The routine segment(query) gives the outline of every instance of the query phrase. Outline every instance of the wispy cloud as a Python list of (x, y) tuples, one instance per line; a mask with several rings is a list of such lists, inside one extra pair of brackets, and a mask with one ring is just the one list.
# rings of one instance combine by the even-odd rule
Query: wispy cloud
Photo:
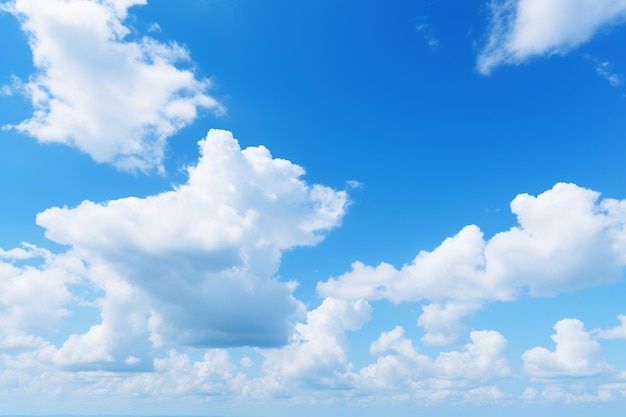
[(438, 48), (441, 44), (440, 39), (436, 36), (434, 27), (430, 24), (424, 21), (426, 19), (421, 17), (422, 22), (417, 24), (414, 28), (423, 35), (424, 40), (428, 45), (433, 50)]
[(9, 84), (5, 84), (0, 87), (0, 96), (12, 96), (18, 94), (23, 94), (21, 95), (27, 94), (24, 83), (18, 76), (12, 75), (11, 80), (10, 86)]
[(149, 26), (148, 31), (151, 33), (158, 33), (162, 32), (162, 30), (159, 24), (155, 22), (156, 23), (153, 23)]
[(0, 96), (12, 96), (13, 94), (12, 90), (9, 86), (5, 84), (0, 87)]
[(586, 54), (585, 53), (585, 57), (590, 60), (594, 63), (594, 68), (597, 74), (598, 74), (609, 82), (612, 87), (618, 87), (622, 82), (622, 77), (613, 71), (613, 66), (610, 62), (606, 61), (602, 61), (595, 58)]

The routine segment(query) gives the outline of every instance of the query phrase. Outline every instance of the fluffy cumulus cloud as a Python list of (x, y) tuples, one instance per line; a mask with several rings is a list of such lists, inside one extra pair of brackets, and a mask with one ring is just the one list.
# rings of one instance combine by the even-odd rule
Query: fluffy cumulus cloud
[[(307, 314), (306, 322), (296, 325), (294, 336), (288, 345), (282, 348), (264, 351), (265, 359), (262, 365), (262, 377), (246, 380), (243, 385), (247, 393), (258, 397), (311, 395), (310, 390), (321, 390), (336, 389), (354, 393), (358, 396), (366, 393), (377, 401), (388, 401), (390, 392), (412, 392), (415, 399), (439, 400), (451, 397), (467, 399), (471, 390), (480, 388), (496, 378), (508, 376), (510, 372), (506, 359), (507, 342), (500, 333), (492, 331), (475, 331), (471, 333), (469, 342), (459, 351), (442, 352), (434, 359), (418, 352), (413, 343), (405, 334), (404, 329), (399, 326), (388, 332), (383, 332), (377, 340), (371, 343), (370, 352), (377, 361), (357, 370), (349, 359), (351, 347), (346, 333), (357, 331), (370, 320), (373, 310), (365, 300), (346, 301), (329, 297), (324, 300), (321, 305)], [(324, 401), (323, 394), (319, 400)]]
[[(512, 373), (507, 361), (507, 340), (500, 332), (486, 330), (463, 332), (458, 322), (488, 302), (512, 300), (525, 294), (533, 296), (552, 295), (618, 279), (626, 262), (625, 237), (626, 202), (599, 198), (599, 193), (570, 184), (559, 184), (538, 196), (520, 195), (510, 204), (520, 224), (485, 241), (477, 226), (466, 227), (430, 252), (424, 251), (399, 270), (387, 264), (372, 267), (357, 263), (349, 273), (319, 284), (318, 291), (325, 297), (319, 306), (298, 317), (304, 307), (293, 295), (294, 284), (274, 279), (282, 252), (295, 246), (316, 244), (341, 220), (347, 205), (346, 193), (302, 181), (303, 168), (272, 156), (264, 147), (241, 148), (229, 132), (213, 130), (200, 142), (201, 155), (197, 164), (189, 168), (189, 181), (169, 191), (146, 198), (126, 198), (102, 203), (84, 202), (75, 208), (51, 208), (36, 218), (50, 239), (69, 248), (60, 256), (30, 245), (0, 252), (0, 364), (0, 384), (10, 396), (19, 390), (50, 397), (79, 385), (83, 395), (120, 395), (134, 397), (219, 395), (246, 401), (286, 399), (325, 402), (338, 398), (327, 391), (378, 404), (395, 401), (483, 403), (502, 400), (506, 395), (497, 384)], [(555, 324), (554, 351), (538, 346), (522, 354), (524, 372), (532, 378), (549, 382), (543, 391), (528, 387), (523, 396), (528, 400), (590, 401), (617, 396), (623, 384), (604, 384), (597, 393), (553, 384), (563, 378), (594, 376), (613, 369), (604, 360), (600, 346), (576, 319), (564, 319)], [(463, 342), (457, 347), (427, 356), (400, 325), (381, 333), (370, 345), (371, 360), (357, 368), (351, 359), (352, 337), (375, 315), (374, 301), (384, 299), (396, 302), (426, 301), (418, 323), (426, 329), (425, 343)], [(80, 305), (100, 315), (83, 333), (71, 334), (56, 344), (47, 340)], [(253, 345), (255, 361), (246, 356), (235, 362), (223, 347)], [(600, 338), (621, 338), (624, 325), (591, 333)]]
[(207, 93), (211, 83), (205, 79), (198, 79), (191, 70), (180, 66), (189, 60), (188, 51), (176, 44), (163, 44), (150, 37), (135, 38), (123, 23), (130, 7), (145, 4), (146, 0), (78, 0), (74, 1), (52, 0), (43, 2), (35, 0), (14, 0), (0, 6), (19, 18), (22, 29), (27, 35), (32, 52), (36, 72), (19, 89), (32, 99), (34, 112), (32, 117), (12, 127), (43, 142), (61, 143), (73, 146), (90, 155), (98, 162), (110, 162), (123, 169), (144, 170), (161, 167), (167, 138), (195, 119), (199, 109), (210, 109), (218, 113), (223, 112), (222, 106)]
[(187, 355), (172, 349), (165, 356), (154, 360), (154, 372), (143, 374), (135, 374), (126, 379), (122, 385), (114, 381), (98, 388), (103, 388), (110, 392), (126, 396), (144, 396), (149, 395), (153, 396), (182, 395), (226, 395), (235, 389), (238, 373), (236, 367), (231, 361), (228, 351), (223, 349), (209, 349), (205, 351), (201, 360), (193, 361)]
[(208, 396), (234, 396), (240, 394), (245, 378), (236, 365), (231, 362), (229, 352), (223, 349), (209, 349), (200, 353), (201, 357), (193, 361), (188, 354), (171, 349), (153, 360), (153, 369), (149, 372), (118, 372), (90, 370), (61, 371), (42, 361), (40, 353), (25, 352), (15, 356), (0, 354), (0, 364), (2, 368), (0, 375), (0, 396), (5, 404), (16, 398), (21, 400), (21, 410), (28, 401), (43, 404), (56, 398), (60, 399), (72, 398), (72, 406), (82, 403), (78, 398), (88, 398), (94, 407), (111, 410), (111, 398), (121, 398), (142, 401), (147, 399), (145, 407), (153, 407), (155, 401), (184, 397), (189, 403)]
[(351, 386), (351, 365), (348, 361), (347, 355), (349, 347), (345, 331), (356, 331), (371, 318), (371, 307), (365, 300), (347, 301), (327, 298), (315, 309), (307, 313), (306, 323), (300, 323), (296, 326), (294, 335), (289, 345), (282, 349), (266, 352), (266, 358), (263, 364), (263, 369), (266, 376), (257, 381), (257, 385), (264, 390), (281, 392), (290, 387), (301, 386), (326, 389), (331, 388), (347, 388)]
[[(296, 283), (280, 281), (274, 277), (283, 251), (298, 246), (316, 244), (342, 220), (348, 202), (346, 193), (318, 185), (309, 185), (302, 180), (303, 169), (288, 161), (275, 158), (262, 146), (242, 150), (230, 132), (212, 130), (199, 142), (201, 155), (197, 165), (190, 167), (188, 182), (167, 192), (145, 198), (132, 197), (101, 203), (86, 201), (74, 208), (51, 208), (37, 215), (37, 223), (46, 228), (46, 237), (69, 248), (60, 258), (43, 251), (48, 263), (40, 268), (13, 266), (16, 259), (32, 257), (36, 247), (0, 252), (15, 261), (1, 264), (1, 303), (10, 303), (10, 315), (1, 325), (5, 332), (37, 326), (50, 326), (62, 319), (64, 304), (86, 298), (74, 288), (80, 281), (93, 287), (88, 302), (100, 312), (100, 320), (84, 333), (71, 335), (59, 348), (49, 346), (41, 352), (42, 358), (67, 369), (152, 369), (151, 351), (169, 346), (276, 346), (287, 343), (296, 319), (303, 307), (292, 295)], [(68, 267), (57, 273), (56, 264), (65, 259), (71, 260), (80, 274), (77, 279), (68, 274)], [(47, 288), (43, 304), (34, 296), (42, 287)]]
[(99, 309), (101, 323), (92, 325), (85, 334), (72, 334), (59, 348), (52, 346), (47, 347), (41, 351), (41, 359), (55, 365), (61, 369), (70, 371), (75, 370), (149, 370), (153, 369), (152, 356), (152, 345), (146, 317), (148, 309), (147, 301), (139, 295), (140, 291), (113, 274), (98, 277), (98, 271), (88, 270), (87, 274), (103, 295), (93, 303), (95, 308)]
[(519, 225), (485, 240), (479, 228), (473, 225), (465, 227), (455, 236), (445, 239), (441, 245), (432, 251), (421, 251), (412, 262), (398, 269), (386, 263), (373, 267), (357, 262), (352, 265), (352, 270), (340, 276), (318, 284), (318, 290), (322, 295), (346, 299), (389, 300), (395, 303), (427, 301), (418, 322), (426, 331), (423, 342), (442, 345), (460, 340), (463, 336), (460, 320), (492, 301), (511, 301), (525, 294), (532, 296), (548, 296), (589, 286), (616, 281), (622, 277), (622, 270), (626, 262), (626, 235), (624, 229), (626, 222), (626, 202), (610, 199), (599, 200), (599, 193), (571, 184), (560, 183), (538, 196), (520, 194), (511, 202), (511, 210), (517, 217)]
[(465, 391), (474, 384), (481, 384), (498, 377), (508, 376), (510, 372), (506, 359), (507, 342), (502, 335), (494, 331), (473, 331), (470, 335), (470, 340), (461, 351), (442, 352), (433, 360), (423, 354), (418, 353), (410, 339), (406, 338), (402, 327), (398, 326), (390, 332), (383, 332), (378, 340), (372, 343), (370, 350), (372, 354), (379, 357), (376, 362), (360, 370), (358, 383), (364, 388), (375, 390), (395, 390), (401, 387), (433, 396), (455, 394), (461, 389)]
[[(36, 347), (41, 344), (41, 340), (37, 335), (50, 335), (60, 328), (63, 321), (70, 313), (65, 307), (73, 298), (66, 284), (81, 282), (84, 269), (82, 263), (70, 257), (54, 255), (48, 251), (29, 245), (8, 251), (0, 250), (0, 351), (19, 351)], [(23, 266), (18, 263), (32, 260), (39, 266)]]
[(491, 27), (486, 44), (479, 55), (477, 65), (479, 71), (484, 74), (489, 74), (495, 67), (505, 64), (518, 64), (536, 56), (558, 54), (564, 53), (590, 40), (599, 29), (608, 25), (622, 22), (626, 17), (626, 0), (575, 0), (571, 1), (559, 0), (492, 0), (490, 4), (491, 16)]
[(572, 377), (591, 376), (599, 373), (609, 368), (602, 355), (600, 346), (586, 331), (582, 322), (575, 319), (562, 319), (553, 326), (556, 332), (552, 337), (556, 345), (554, 352), (542, 347), (537, 347), (525, 352), (522, 356), (526, 373), (533, 377), (539, 378)]

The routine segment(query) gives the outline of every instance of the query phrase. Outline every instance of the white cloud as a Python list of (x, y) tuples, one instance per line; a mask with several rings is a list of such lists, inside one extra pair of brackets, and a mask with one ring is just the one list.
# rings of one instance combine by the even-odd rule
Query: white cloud
[(608, 81), (612, 86), (616, 87), (620, 85), (622, 81), (621, 77), (618, 74), (614, 73), (612, 67), (610, 63), (606, 61), (600, 61), (602, 62), (597, 62), (595, 68), (597, 73)]
[(616, 397), (626, 398), (626, 383), (620, 382), (616, 382), (618, 383), (601, 384), (598, 390), (598, 397), (605, 401), (614, 399)]
[(392, 331), (382, 333), (378, 340), (371, 344), (370, 351), (373, 355), (379, 356), (375, 363), (361, 369), (359, 373), (359, 384), (366, 388), (377, 390), (391, 390), (409, 386), (417, 380), (426, 378), (432, 374), (433, 366), (427, 356), (417, 352), (411, 340), (405, 337), (405, 330), (397, 325)]
[(614, 87), (621, 85), (622, 81), (622, 77), (618, 74), (613, 71), (613, 66), (610, 62), (606, 61), (602, 61), (594, 57), (587, 54), (582, 55), (594, 64), (594, 68), (597, 74), (609, 82), (610, 85)]
[(134, 391), (140, 391), (147, 389), (151, 389), (155, 395), (172, 394), (176, 395), (183, 394), (224, 394), (230, 392), (230, 387), (236, 368), (230, 360), (228, 351), (221, 349), (210, 349), (205, 351), (202, 361), (191, 362), (188, 356), (171, 350), (166, 358), (155, 359), (155, 373), (147, 376), (151, 381), (148, 385), (143, 378), (135, 378), (129, 382), (135, 385)]
[(268, 391), (282, 391), (295, 386), (306, 386), (316, 388), (346, 388), (351, 386), (351, 365), (347, 359), (348, 342), (345, 332), (357, 330), (371, 318), (371, 306), (363, 300), (349, 301), (326, 298), (319, 307), (307, 313), (307, 322), (296, 325), (295, 332), (290, 344), (281, 349), (273, 350), (265, 352), (266, 358), (262, 366), (265, 376), (256, 382), (257, 390)]
[(626, 315), (621, 315), (621, 313), (618, 317), (620, 325), (606, 330), (600, 329), (594, 329), (593, 333), (594, 333), (596, 337), (603, 339), (626, 339)]
[(147, 300), (141, 296), (141, 292), (108, 270), (96, 267), (89, 271), (89, 276), (105, 294), (95, 302), (101, 311), (101, 323), (92, 325), (85, 334), (73, 334), (58, 348), (52, 346), (41, 351), (41, 359), (52, 363), (65, 370), (135, 370), (150, 370), (152, 366), (152, 347), (149, 333)]
[(2, 85), (0, 88), (0, 96), (12, 96), (13, 94), (11, 87), (10, 87), (7, 85)]
[(544, 380), (545, 385), (540, 390), (530, 387), (526, 388), (520, 398), (526, 401), (534, 403), (558, 402), (568, 404), (592, 403), (605, 402), (615, 399), (614, 394), (619, 393), (618, 388), (619, 384), (605, 384), (597, 385), (581, 378), (567, 378), (559, 380), (551, 379)]
[[(149, 365), (154, 369), (150, 372), (75, 371), (71, 372), (55, 370), (41, 361), (41, 354), (37, 355), (22, 354), (15, 358), (0, 357), (0, 362), (4, 362), (0, 377), (0, 384), (3, 392), (25, 401), (29, 397), (42, 402), (55, 398), (62, 401), (66, 398), (87, 398), (95, 404), (100, 404), (106, 407), (106, 402), (113, 398), (147, 398), (152, 401), (168, 397), (187, 397), (214, 395), (228, 395), (236, 390), (239, 377), (236, 367), (230, 360), (228, 351), (223, 349), (207, 349), (201, 359), (194, 361), (186, 354), (170, 349), (165, 355), (155, 358)], [(129, 356), (125, 361), (128, 366), (138, 366), (138, 358)]]
[[(0, 261), (0, 336), (3, 340), (2, 346), (15, 348), (22, 344), (29, 347), (35, 339), (28, 333), (49, 334), (57, 330), (63, 323), (63, 319), (71, 313), (64, 307), (72, 301), (72, 295), (68, 288), (68, 284), (80, 282), (84, 269), (82, 264), (71, 257), (62, 255), (55, 255), (45, 250), (29, 245), (7, 251), (0, 250), (0, 259), (9, 260), (7, 263)], [(23, 266), (14, 265), (18, 261), (41, 261), (41, 266), (27, 264)]]
[(589, 285), (612, 282), (621, 278), (624, 261), (623, 253), (626, 249), (618, 240), (623, 231), (625, 214), (621, 212), (622, 207), (614, 209), (610, 207), (616, 201), (609, 199), (598, 201), (599, 193), (571, 184), (559, 183), (549, 190), (536, 197), (525, 194), (518, 195), (511, 203), (512, 212), (517, 215), (520, 226), (494, 236), (489, 242), (485, 250), (487, 275), (509, 287), (527, 287), (530, 295), (537, 296), (554, 295), (563, 291), (573, 291)]
[(436, 300), (446, 300), (452, 298), (462, 300), (469, 299), (468, 294), (481, 294), (485, 291), (481, 273), (484, 267), (483, 251), (484, 243), (481, 231), (475, 226), (468, 226), (453, 237), (446, 239), (441, 245), (431, 252), (421, 251), (410, 265), (406, 265), (399, 271), (391, 265), (383, 263), (373, 268), (356, 261), (352, 266), (352, 271), (338, 278), (319, 283), (318, 290), (322, 295), (331, 295), (345, 299), (364, 298), (375, 300), (385, 298), (397, 303), (424, 298)]
[(249, 357), (245, 356), (240, 359), (240, 365), (244, 367), (245, 368), (250, 368), (253, 364), (252, 360)]
[(470, 340), (461, 351), (441, 352), (436, 359), (432, 360), (425, 355), (417, 352), (411, 340), (405, 337), (403, 328), (399, 326), (389, 332), (383, 332), (378, 340), (372, 343), (370, 349), (371, 353), (379, 357), (375, 363), (361, 369), (358, 374), (357, 383), (362, 389), (379, 391), (407, 389), (419, 395), (424, 395), (432, 399), (470, 394), (473, 389), (475, 394), (483, 393), (488, 396), (493, 387), (484, 387), (472, 388), (495, 378), (508, 376), (510, 372), (506, 359), (507, 342), (502, 335), (494, 331), (473, 331), (470, 335)]
[[(318, 185), (309, 185), (300, 179), (305, 170), (286, 160), (273, 158), (265, 147), (253, 147), (242, 150), (230, 132), (212, 130), (199, 142), (201, 155), (197, 165), (189, 167), (189, 181), (171, 191), (144, 198), (129, 197), (104, 203), (85, 201), (75, 208), (51, 208), (37, 215), (37, 223), (46, 229), (46, 237), (69, 248), (68, 255), (89, 264), (85, 273), (103, 295), (96, 301), (103, 320), (83, 334), (72, 335), (58, 350), (47, 349), (49, 359), (60, 366), (90, 369), (116, 369), (120, 367), (150, 366), (151, 349), (179, 344), (197, 346), (274, 346), (286, 343), (291, 332), (294, 315), (301, 311), (301, 305), (292, 295), (296, 283), (281, 282), (274, 278), (283, 251), (297, 246), (317, 244), (327, 232), (340, 223), (348, 202), (346, 193)], [(21, 256), (21, 252), (12, 251), (13, 256)], [(130, 356), (140, 359), (127, 361)]]
[(159, 24), (157, 23), (152, 23), (148, 29), (149, 32), (154, 33), (158, 33), (162, 32), (162, 30)]
[[(273, 158), (265, 147), (241, 149), (230, 132), (213, 130), (199, 143), (201, 155), (197, 165), (189, 167), (189, 181), (171, 191), (144, 198), (131, 197), (102, 203), (86, 201), (74, 208), (51, 208), (39, 214), (37, 220), (51, 240), (69, 247), (61, 256), (27, 244), (18, 248), (0, 251), (0, 353), (7, 351), (9, 361), (24, 360), (23, 354), (28, 354), (28, 361), (67, 371), (150, 371), (156, 366), (155, 358), (171, 346), (276, 346), (289, 342), (295, 320), (302, 312), (302, 304), (292, 296), (296, 283), (282, 282), (275, 278), (282, 252), (296, 246), (316, 244), (341, 221), (348, 203), (347, 193), (318, 185), (308, 185), (301, 178), (305, 170), (289, 161)], [(84, 333), (72, 334), (57, 347), (41, 338), (59, 330), (66, 318), (80, 305), (101, 314)]]
[[(23, 95), (27, 93), (24, 83), (18, 76), (12, 75), (11, 80), (10, 86), (9, 84), (2, 85), (0, 88), (0, 97), (5, 96), (9, 97), (15, 94), (19, 94)], [(11, 128), (8, 126), (4, 126), (1, 128), (6, 129)], [(0, 13), (2, 10), (2, 6), (0, 3)]]
[(534, 400), (538, 397), (540, 393), (536, 389), (528, 387), (524, 390), (524, 391), (521, 397), (522, 398), (526, 400)]
[(487, 75), (497, 66), (505, 64), (519, 64), (535, 56), (562, 54), (590, 40), (600, 28), (623, 21), (626, 16), (626, 0), (621, 0), (492, 0), (489, 5), (491, 12), (491, 26), (486, 45), (480, 53), (477, 62), (477, 67), (480, 72)]
[(355, 261), (352, 270), (340, 276), (318, 284), (318, 291), (321, 295), (350, 300), (363, 298), (369, 300), (387, 299), (395, 303), (422, 301), (431, 301), (424, 308), (418, 322), (427, 331), (422, 341), (432, 344), (449, 344), (462, 339), (463, 333), (458, 321), (492, 301), (511, 301), (526, 293), (532, 296), (549, 296), (565, 291), (573, 291), (587, 286), (613, 282), (622, 277), (622, 269), (626, 263), (626, 201), (607, 199), (599, 201), (599, 193), (571, 184), (558, 183), (550, 190), (535, 197), (527, 194), (518, 195), (511, 203), (511, 211), (517, 215), (519, 226), (497, 234), (486, 242), (478, 227), (471, 225), (464, 228), (456, 235), (447, 239), (431, 252), (421, 251), (413, 261), (399, 269), (385, 263), (372, 267)]
[(194, 120), (201, 108), (222, 112), (224, 108), (207, 93), (211, 83), (205, 79), (197, 79), (191, 70), (182, 68), (176, 65), (189, 61), (188, 51), (176, 44), (162, 44), (149, 37), (131, 40), (130, 31), (123, 23), (130, 6), (145, 4), (145, 0), (107, 1), (86, 0), (62, 1), (15, 0), (1, 6), (17, 17), (28, 38), (37, 71), (22, 88), (30, 98), (35, 110), (32, 117), (13, 127), (45, 143), (54, 142), (74, 146), (93, 157), (96, 161), (113, 163), (121, 169), (146, 170), (154, 167), (161, 168), (167, 138)]
[[(86, 334), (70, 336), (59, 349), (45, 339), (61, 330), (67, 320), (78, 314), (75, 309), (88, 304), (92, 301), (85, 297), (84, 291), (92, 285), (86, 281), (86, 277), (97, 281), (96, 268), (88, 267), (72, 252), (56, 255), (44, 249), (25, 244), (24, 246), (7, 251), (0, 250), (0, 258), (10, 261), (0, 263), (0, 352), (6, 352), (14, 359), (29, 355), (29, 361), (58, 366), (66, 370), (85, 369), (119, 369), (121, 361), (126, 360), (126, 366), (121, 367), (138, 370), (151, 367), (150, 359), (139, 367), (142, 358), (150, 351), (149, 336), (142, 325), (145, 320), (138, 311), (138, 298), (133, 296), (133, 289), (110, 273), (100, 279), (99, 284), (107, 296), (94, 302), (102, 311), (102, 324), (92, 326)], [(128, 352), (137, 352), (138, 356), (131, 356)]]
[(462, 336), (464, 329), (460, 322), (463, 317), (470, 315), (480, 309), (480, 304), (475, 302), (470, 302), (466, 303), (460, 302), (449, 302), (442, 304), (430, 304), (422, 307), (422, 313), (418, 319), (418, 325), (422, 326), (426, 331), (425, 335), (421, 338), (423, 342), (430, 345), (449, 345), (459, 341)]
[(495, 331), (471, 331), (470, 336), (471, 342), (465, 345), (465, 351), (459, 352), (445, 352), (441, 353), (435, 362), (438, 373), (448, 378), (481, 381), (486, 381), (492, 378), (497, 377), (508, 376), (510, 372), (505, 356), (507, 347), (507, 341), (501, 334)]
[(542, 347), (537, 347), (525, 352), (522, 356), (525, 372), (533, 377), (540, 378), (571, 377), (589, 376), (597, 374), (610, 368), (603, 358), (600, 345), (585, 331), (583, 323), (575, 319), (564, 319), (557, 322), (554, 327), (556, 334), (552, 336), (556, 346), (554, 352)]
[[(424, 22), (425, 23), (420, 23), (416, 25), (415, 29), (419, 32), (423, 34), (424, 41), (434, 50), (440, 46), (441, 42), (435, 35), (435, 31), (432, 25)], [(427, 20), (424, 16), (421, 20)]]
[(388, 332), (384, 332), (370, 345), (370, 353), (377, 357), (377, 361), (356, 371), (348, 358), (350, 346), (345, 332), (358, 330), (371, 319), (372, 309), (365, 300), (350, 301), (326, 298), (321, 305), (308, 313), (306, 322), (297, 324), (292, 341), (286, 347), (261, 351), (265, 358), (261, 370), (263, 375), (257, 378), (245, 379), (242, 391), (255, 398), (280, 397), (311, 395), (310, 390), (352, 390), (358, 396), (368, 393), (376, 393), (376, 399), (389, 400), (385, 392), (414, 393), (415, 398), (428, 398), (434, 400), (450, 397), (469, 398), (472, 390), (486, 389), (485, 396), (494, 389), (482, 385), (495, 378), (508, 376), (510, 372), (506, 359), (507, 341), (496, 331), (475, 331), (471, 333), (469, 342), (459, 351), (442, 352), (434, 360), (418, 352), (409, 338), (405, 337), (404, 329), (399, 326)]

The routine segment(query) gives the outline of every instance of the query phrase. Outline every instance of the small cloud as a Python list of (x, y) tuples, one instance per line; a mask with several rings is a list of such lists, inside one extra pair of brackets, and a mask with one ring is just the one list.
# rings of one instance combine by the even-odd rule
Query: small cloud
[(438, 47), (440, 43), (439, 39), (435, 38), (428, 38), (427, 41), (428, 45), (432, 48), (434, 49), (434, 48)]
[(244, 368), (249, 368), (251, 367), (253, 363), (251, 359), (249, 357), (245, 356), (241, 358), (240, 361), (241, 366), (246, 367)]
[(607, 62), (601, 62), (596, 65), (595, 69), (597, 73), (607, 80), (613, 87), (618, 87), (621, 83), (621, 77), (615, 73), (611, 72), (611, 65)]
[(16, 94), (27, 95), (27, 92), (21, 79), (15, 75), (11, 75), (11, 82), (9, 86), (9, 84), (5, 84), (0, 87), (0, 96), (12, 96)]
[[(440, 46), (441, 42), (435, 35), (435, 31), (433, 27), (428, 23), (420, 23), (416, 25), (415, 29), (422, 34), (425, 41), (433, 50)], [(424, 17), (420, 19), (425, 19)]]
[(526, 400), (532, 400), (536, 399), (539, 395), (539, 393), (536, 389), (530, 388), (526, 388), (523, 393), (521, 397), (522, 398)]
[(349, 188), (354, 189), (359, 189), (364, 187), (364, 184), (356, 180), (349, 180), (346, 182)]
[(604, 78), (614, 87), (621, 85), (622, 80), (620, 75), (616, 74), (613, 70), (613, 66), (610, 62), (606, 61), (602, 61), (592, 56), (587, 54), (583, 54), (583, 57), (590, 61), (594, 64), (594, 68), (597, 74), (598, 74)]
[(155, 22), (150, 25), (148, 29), (148, 32), (153, 33), (161, 33), (162, 31), (162, 30), (159, 24)]
[(6, 84), (1, 86), (0, 89), (0, 96), (12, 96), (13, 94), (13, 93), (10, 87)]
[(620, 321), (620, 325), (609, 329), (594, 329), (593, 332), (598, 338), (603, 339), (626, 339), (626, 315), (622, 315), (618, 315), (618, 320)]
[(135, 356), (128, 356), (126, 360), (124, 362), (125, 364), (130, 366), (137, 365), (140, 363), (141, 363), (141, 359)]

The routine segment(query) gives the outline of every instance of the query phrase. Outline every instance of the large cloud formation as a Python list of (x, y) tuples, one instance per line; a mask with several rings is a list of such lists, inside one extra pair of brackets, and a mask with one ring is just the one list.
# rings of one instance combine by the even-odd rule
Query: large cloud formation
[[(316, 244), (341, 221), (348, 203), (347, 193), (319, 185), (308, 185), (300, 178), (304, 173), (302, 168), (286, 160), (275, 158), (262, 146), (242, 150), (229, 131), (212, 130), (199, 142), (201, 155), (197, 165), (190, 167), (187, 183), (167, 192), (145, 198), (128, 197), (103, 203), (85, 201), (75, 208), (51, 208), (37, 215), (37, 223), (45, 228), (48, 239), (70, 247), (65, 258), (74, 259), (79, 271), (71, 282), (84, 284), (85, 280), (97, 291), (96, 307), (101, 311), (101, 323), (92, 326), (86, 333), (72, 335), (58, 350), (47, 348), (42, 355), (65, 368), (140, 368), (145, 366), (151, 349), (175, 345), (208, 346), (277, 346), (287, 342), (301, 305), (292, 295), (296, 283), (278, 281), (274, 276), (279, 266), (282, 252), (293, 247)], [(10, 284), (9, 296), (31, 281), (33, 290), (41, 275), (50, 274), (48, 286), (56, 285), (47, 300), (51, 308), (38, 307), (48, 321), (59, 315), (63, 304), (69, 301), (68, 280), (54, 279), (53, 258), (50, 266), (21, 269), (2, 264), (2, 286)], [(18, 308), (11, 308), (16, 326), (27, 329)], [(28, 255), (25, 249), (2, 252), (7, 259)], [(11, 284), (16, 278), (20, 280), (20, 286)]]
[(206, 93), (211, 83), (206, 79), (197, 79), (190, 69), (179, 68), (178, 64), (189, 61), (188, 51), (176, 44), (163, 44), (147, 36), (132, 40), (131, 30), (123, 24), (130, 7), (145, 4), (146, 0), (87, 0), (61, 1), (16, 0), (0, 6), (18, 18), (30, 44), (36, 71), (20, 89), (31, 99), (35, 111), (32, 117), (12, 127), (46, 143), (55, 142), (73, 146), (88, 154), (97, 161), (112, 163), (121, 169), (134, 170), (147, 170), (155, 167), (161, 168), (167, 138), (194, 120), (202, 107), (220, 113), (225, 110), (217, 100)]
[[(366, 393), (376, 405), (390, 400), (386, 393), (403, 390), (417, 398), (437, 399), (455, 397), (466, 397), (468, 389), (479, 387), (500, 377), (508, 376), (510, 372), (506, 359), (507, 341), (500, 333), (493, 331), (471, 331), (468, 343), (460, 350), (441, 352), (434, 360), (418, 351), (399, 325), (389, 332), (382, 332), (379, 338), (370, 344), (370, 353), (378, 360), (356, 371), (349, 358), (350, 344), (346, 332), (356, 332), (372, 318), (372, 307), (363, 299), (351, 301), (328, 297), (315, 309), (307, 313), (306, 322), (297, 324), (291, 342), (285, 347), (265, 351), (261, 377), (245, 381), (246, 390), (261, 396), (290, 396), (299, 391), (320, 390), (324, 392), (329, 389), (354, 390), (362, 395)], [(325, 401), (322, 394), (318, 401)]]
[(545, 55), (562, 54), (590, 40), (601, 27), (623, 21), (626, 17), (626, 0), (574, 0), (570, 1), (554, 0), (492, 0), (490, 4), (491, 14), (491, 29), (485, 46), (478, 57), (477, 67), (480, 72), (487, 75), (497, 66), (505, 64), (519, 64), (535, 56)]
[[(49, 238), (70, 248), (60, 255), (30, 246), (0, 252), (1, 361), (0, 383), (10, 395), (24, 396), (16, 387), (25, 387), (34, 395), (51, 392), (59, 385), (71, 391), (78, 380), (84, 395), (167, 396), (216, 394), (251, 401), (292, 398), (320, 404), (347, 395), (369, 404), (390, 404), (400, 398), (418, 403), (443, 401), (480, 403), (498, 401), (507, 396), (496, 384), (511, 375), (505, 335), (493, 330), (462, 331), (461, 319), (494, 300), (513, 300), (524, 295), (546, 296), (621, 279), (626, 259), (626, 200), (601, 199), (597, 192), (564, 182), (536, 196), (519, 194), (510, 205), (520, 224), (485, 240), (477, 226), (468, 226), (433, 250), (420, 252), (413, 262), (399, 269), (385, 263), (375, 267), (355, 264), (352, 271), (317, 285), (323, 301), (304, 315), (303, 305), (291, 295), (295, 284), (274, 279), (282, 251), (295, 246), (314, 244), (341, 221), (347, 205), (347, 194), (300, 180), (304, 170), (288, 161), (274, 158), (261, 146), (242, 150), (229, 132), (213, 130), (200, 142), (201, 158), (189, 171), (189, 181), (169, 191), (146, 198), (125, 198), (104, 203), (84, 202), (76, 208), (51, 208), (37, 217)], [(562, 319), (555, 326), (555, 350), (532, 346), (522, 356), (524, 372), (535, 381), (548, 384), (543, 392), (528, 387), (523, 398), (592, 400), (620, 394), (621, 384), (602, 384), (597, 395), (553, 391), (550, 384), (563, 378), (614, 375), (616, 369), (605, 361), (599, 344), (577, 319)], [(349, 336), (367, 324), (376, 313), (376, 299), (397, 302), (425, 302), (419, 321), (426, 331), (423, 342), (434, 344), (462, 343), (428, 356), (413, 339), (414, 332), (393, 324), (375, 340)], [(78, 308), (89, 308), (100, 314), (100, 319), (83, 333), (72, 334), (55, 344), (48, 340)], [(369, 342), (370, 360), (355, 367), (350, 344)], [(238, 363), (223, 347), (254, 345), (255, 364), (245, 355)], [(599, 338), (622, 338), (624, 326), (592, 331)], [(202, 352), (188, 347), (209, 347)]]
[(386, 263), (373, 267), (355, 261), (350, 272), (317, 284), (320, 294), (346, 300), (362, 299), (371, 300), (387, 299), (395, 303), (427, 301), (418, 322), (426, 331), (423, 341), (430, 344), (443, 345), (457, 342), (463, 335), (460, 320), (493, 301), (511, 301), (525, 294), (532, 296), (548, 296), (589, 286), (613, 282), (621, 278), (623, 268), (626, 264), (626, 202), (610, 199), (599, 200), (599, 193), (573, 184), (560, 183), (537, 197), (522, 193), (511, 202), (511, 210), (517, 217), (519, 225), (485, 240), (479, 228), (473, 225), (467, 226), (432, 251), (421, 251), (412, 262), (398, 269)]

